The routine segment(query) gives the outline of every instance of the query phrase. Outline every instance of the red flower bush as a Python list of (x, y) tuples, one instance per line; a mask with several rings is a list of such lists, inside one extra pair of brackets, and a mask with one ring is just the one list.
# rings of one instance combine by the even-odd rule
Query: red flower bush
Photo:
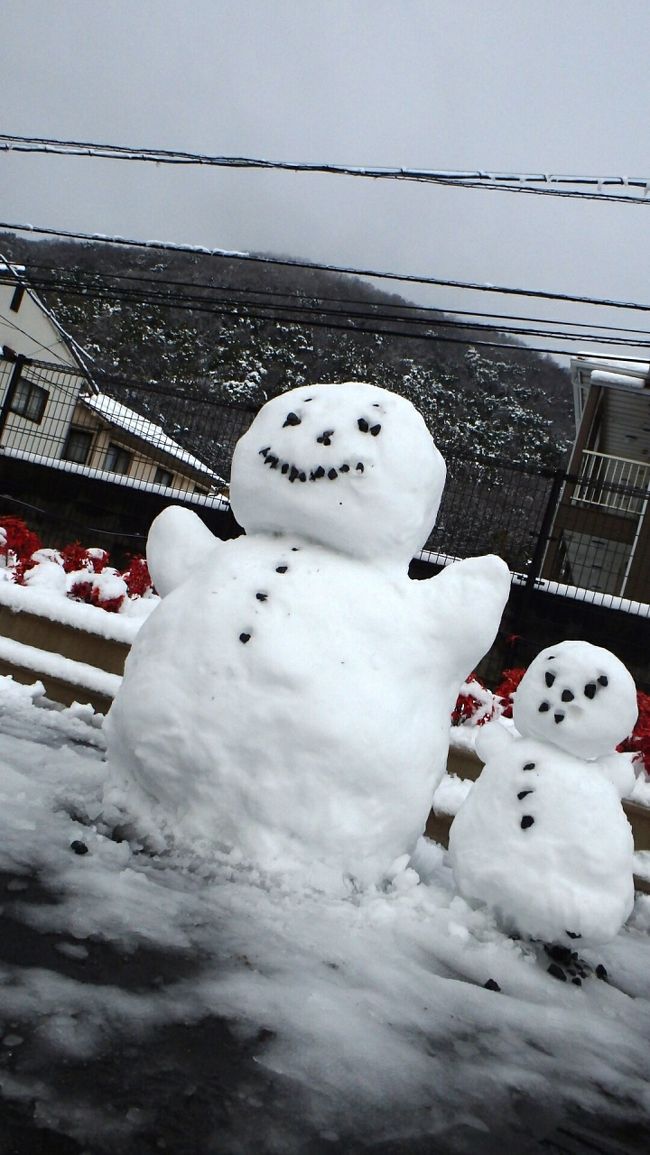
[(126, 583), (130, 597), (140, 597), (145, 596), (152, 591), (153, 585), (145, 558), (141, 556), (134, 556), (130, 562), (129, 569), (122, 574), (122, 576)]
[(637, 698), (639, 710), (639, 716), (632, 735), (616, 748), (621, 752), (631, 752), (636, 754), (635, 762), (642, 762), (646, 773), (650, 774), (650, 695), (637, 690)]
[(19, 562), (28, 561), (35, 552), (42, 548), (42, 543), (37, 534), (30, 530), (22, 519), (15, 517), (8, 516), (0, 518), (0, 552), (4, 555), (5, 561), (8, 565), (11, 552)]
[(481, 725), (494, 716), (494, 696), (473, 672), (462, 686), (455, 706), (451, 716), (451, 722), (454, 727), (468, 723), (474, 725)]
[(67, 595), (72, 600), (94, 605), (109, 612), (119, 612), (125, 601), (148, 596), (154, 592), (146, 561), (142, 556), (131, 557), (128, 569), (122, 573), (110, 566), (110, 557), (108, 551), (98, 547), (86, 548), (78, 541), (70, 543), (60, 550), (44, 551), (39, 537), (19, 518), (3, 516), (0, 520), (0, 557), (9, 573), (10, 580), (19, 585), (28, 584), (26, 577), (44, 562), (58, 564), (69, 577)]
[(512, 718), (512, 698), (518, 686), (526, 671), (524, 667), (505, 669), (501, 676), (501, 680), (494, 692), (501, 708), (500, 713), (507, 718)]

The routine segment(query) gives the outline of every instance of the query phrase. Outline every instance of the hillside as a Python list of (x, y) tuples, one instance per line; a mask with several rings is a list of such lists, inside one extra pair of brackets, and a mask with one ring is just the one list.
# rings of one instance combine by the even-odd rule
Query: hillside
[[(166, 406), (160, 393), (149, 400), (141, 386), (153, 383), (193, 397), (230, 400), (256, 408), (266, 397), (304, 382), (365, 379), (409, 396), (423, 413), (439, 446), (449, 454), (503, 456), (514, 462), (555, 465), (560, 462), (573, 433), (569, 378), (551, 358), (532, 353), (500, 333), (454, 328), (447, 314), (418, 309), (401, 297), (381, 291), (359, 279), (332, 273), (198, 254), (57, 241), (36, 241), (1, 235), (0, 251), (26, 266), (30, 280), (65, 327), (94, 357), (94, 377), (102, 389), (163, 420)], [(485, 340), (509, 346), (498, 350), (483, 347)]]

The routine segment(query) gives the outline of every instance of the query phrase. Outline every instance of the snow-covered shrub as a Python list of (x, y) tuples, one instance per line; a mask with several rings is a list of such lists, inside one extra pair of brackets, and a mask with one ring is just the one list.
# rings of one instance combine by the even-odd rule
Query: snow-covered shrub
[(650, 774), (650, 695), (637, 690), (637, 697), (639, 712), (638, 720), (631, 736), (616, 748), (621, 752), (632, 752), (636, 754), (635, 762), (643, 764), (646, 774)]
[(451, 717), (452, 726), (468, 725), (473, 726), (479, 726), (494, 717), (497, 710), (497, 701), (494, 695), (473, 672), (461, 687), (459, 695)]
[(111, 566), (109, 552), (99, 547), (85, 547), (78, 541), (70, 543), (60, 550), (45, 548), (36, 534), (20, 518), (4, 517), (0, 519), (0, 562), (5, 579), (24, 586), (65, 596), (72, 600), (96, 606), (110, 612), (120, 612), (132, 601), (150, 596), (154, 593), (145, 558), (139, 556), (132, 557), (128, 567), (123, 573)]

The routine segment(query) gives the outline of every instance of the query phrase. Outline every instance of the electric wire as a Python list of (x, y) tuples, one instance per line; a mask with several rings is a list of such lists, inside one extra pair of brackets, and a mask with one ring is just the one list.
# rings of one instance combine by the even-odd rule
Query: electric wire
[[(144, 148), (83, 141), (68, 141), (55, 138), (34, 137), (0, 134), (0, 151), (33, 153), (148, 163), (158, 165), (181, 165), (333, 175), (378, 180), (396, 180), (456, 187), (473, 188), (634, 204), (650, 204), (650, 200), (645, 199), (650, 191), (650, 177), (596, 176), (578, 174), (510, 173), (481, 170), (444, 170), (409, 168), (401, 166), (369, 166), (347, 165), (324, 162), (276, 161), (261, 158), (214, 155), (167, 149)], [(600, 191), (611, 186), (643, 189), (643, 197), (608, 193)], [(584, 192), (582, 187), (570, 189), (551, 187), (559, 184), (577, 186), (596, 186), (599, 192)]]
[(377, 322), (373, 332), (382, 333), (386, 331), (382, 325), (388, 322), (398, 322), (406, 327), (403, 335), (424, 336), (416, 330), (429, 329), (458, 329), (473, 333), (491, 333), (516, 337), (534, 337), (542, 339), (556, 339), (579, 343), (586, 341), (598, 344), (627, 348), (650, 349), (650, 332), (644, 334), (649, 340), (631, 342), (624, 336), (601, 336), (596, 333), (572, 333), (554, 329), (508, 326), (430, 317), (402, 317), (397, 313), (343, 309), (331, 309), (318, 305), (285, 303), (281, 305), (237, 299), (223, 299), (209, 301), (203, 297), (146, 292), (109, 286), (105, 288), (77, 286), (65, 280), (35, 278), (30, 281), (34, 288), (80, 298), (108, 302), (144, 304), (200, 314), (205, 313), (230, 316), (243, 316), (253, 319), (279, 321), (310, 326), (312, 318), (342, 318), (350, 322), (358, 320)]
[(603, 307), (650, 312), (650, 305), (636, 302), (534, 289), (524, 289), (501, 285), (394, 272), (318, 262), (295, 258), (279, 257), (156, 240), (144, 241), (131, 238), (38, 226), (31, 224), (0, 221), (0, 231), (21, 232), (137, 249), (170, 252), (180, 252), (209, 257), (216, 257), (273, 266), (317, 270), (379, 280), (386, 280), (409, 284), (431, 285), (482, 292), (586, 304)]
[[(432, 324), (446, 324), (445, 317), (463, 316), (492, 320), (508, 320), (533, 323), (539, 325), (571, 326), (576, 329), (602, 330), (623, 334), (635, 334), (650, 337), (650, 332), (646, 329), (611, 325), (594, 321), (584, 322), (545, 317), (454, 309), (443, 306), (428, 306), (402, 300), (393, 304), (387, 300), (375, 301), (367, 298), (313, 294), (303, 290), (294, 292), (284, 289), (273, 289), (154, 276), (143, 273), (112, 272), (107, 270), (87, 270), (30, 261), (29, 283), (35, 286), (36, 280), (30, 270), (40, 270), (52, 276), (52, 268), (57, 267), (63, 279), (68, 274), (84, 279), (90, 287), (107, 280), (142, 283), (157, 287), (181, 287), (199, 291), (227, 292), (266, 297), (282, 297), (285, 304), (295, 300), (301, 302), (315, 300), (331, 303), (363, 306), (370, 310), (391, 309), (401, 312), (428, 314)], [(45, 286), (47, 277), (40, 284)]]

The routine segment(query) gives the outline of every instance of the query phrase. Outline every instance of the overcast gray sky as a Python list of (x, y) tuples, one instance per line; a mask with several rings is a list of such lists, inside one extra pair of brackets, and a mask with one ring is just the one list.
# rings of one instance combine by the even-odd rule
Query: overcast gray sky
[[(3, 0), (0, 11), (3, 132), (283, 160), (423, 168), (650, 176), (650, 2), (644, 0), (316, 0)], [(100, 160), (0, 154), (0, 219), (78, 230), (296, 256), (325, 262), (650, 303), (650, 204), (611, 204), (328, 176), (175, 168)], [(587, 309), (437, 289), (407, 295), (443, 307), (492, 309), (650, 328), (649, 314)]]

